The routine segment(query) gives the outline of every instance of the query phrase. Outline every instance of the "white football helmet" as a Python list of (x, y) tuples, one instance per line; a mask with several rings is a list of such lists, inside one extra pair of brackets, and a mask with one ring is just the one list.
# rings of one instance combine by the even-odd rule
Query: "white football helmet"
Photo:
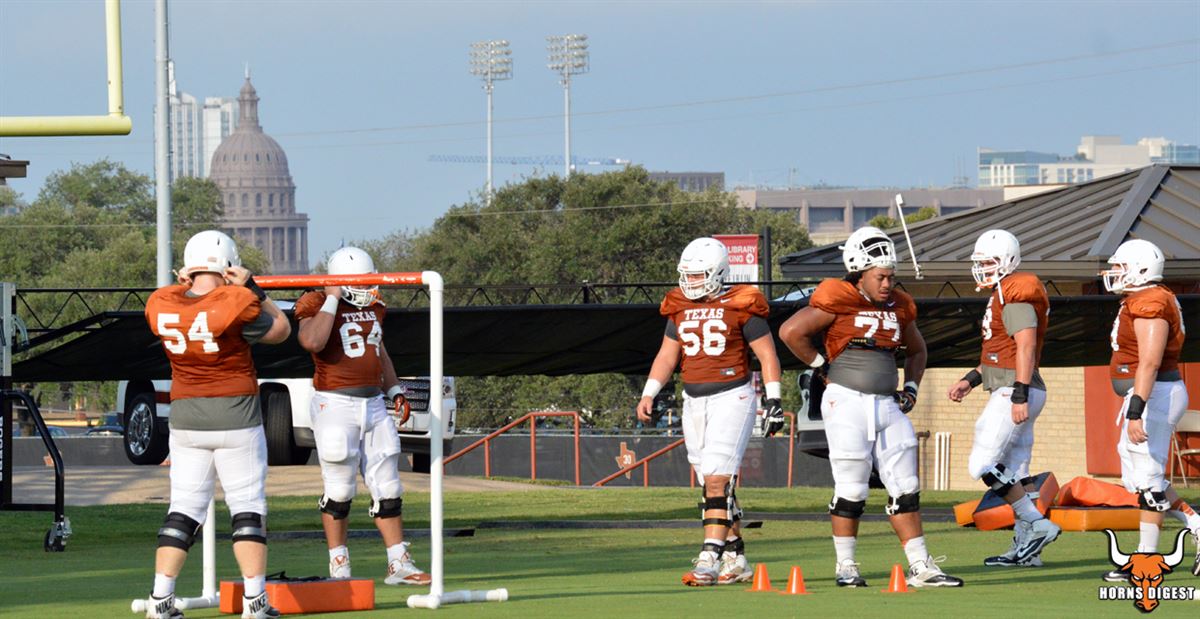
[(235, 241), (225, 233), (215, 230), (208, 230), (196, 234), (190, 238), (185, 247), (183, 257), (184, 264), (179, 274), (185, 278), (191, 278), (195, 273), (208, 272), (224, 275), (225, 270), (232, 266), (242, 266)]
[[(724, 244), (713, 238), (703, 237), (694, 240), (685, 247), (677, 268), (679, 275), (679, 287), (688, 299), (695, 300), (717, 293), (721, 290), (729, 273), (728, 251)], [(689, 282), (688, 275), (704, 274), (704, 280)]]
[(1016, 271), (1020, 261), (1020, 247), (1018, 239), (1006, 230), (994, 229), (985, 232), (977, 239), (971, 258), (973, 262), (972, 273), (978, 288), (995, 286), (1003, 277)]
[(1134, 239), (1123, 242), (1108, 261), (1114, 268), (1101, 272), (1105, 287), (1109, 292), (1120, 293), (1138, 290), (1162, 279), (1165, 259), (1161, 250), (1154, 244), (1146, 240)]
[[(327, 264), (329, 275), (355, 275), (376, 273), (373, 261), (369, 254), (363, 250), (355, 247), (344, 247), (334, 252), (330, 257)], [(357, 307), (366, 307), (378, 300), (378, 286), (362, 287), (341, 286), (343, 300)]]
[(882, 230), (871, 226), (865, 226), (854, 231), (847, 240), (845, 244), (838, 247), (843, 253), (843, 262), (848, 272), (862, 272), (874, 267), (889, 268), (895, 268), (897, 261), (894, 243), (890, 239)]

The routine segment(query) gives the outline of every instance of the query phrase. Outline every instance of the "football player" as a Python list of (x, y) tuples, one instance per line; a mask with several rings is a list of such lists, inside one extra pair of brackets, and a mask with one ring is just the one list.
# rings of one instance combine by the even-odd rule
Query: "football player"
[(232, 547), (244, 580), (243, 618), (279, 617), (279, 613), (269, 603), (265, 589), (267, 551), (265, 481), (267, 470), (267, 452), (255, 370), (249, 349), (253, 343), (278, 344), (291, 335), (290, 323), (241, 265), (234, 239), (218, 231), (204, 231), (193, 236), (186, 245), (178, 284), (159, 288), (147, 301), (145, 314), (152, 332), (160, 339), (172, 370), (170, 429), (170, 507), (158, 535), (155, 577), (145, 616), (149, 618), (178, 618), (184, 615), (175, 605), (174, 586), (214, 492), (214, 474), (220, 480), (232, 518)]
[[(302, 295), (294, 308), (299, 324), (299, 343), (312, 354), (315, 367), (310, 413), (325, 489), (318, 505), (329, 552), (330, 578), (351, 578), (351, 564), (347, 546), (348, 518), (357, 487), (357, 474), (360, 470), (373, 499), (369, 512), (382, 536), (388, 559), (385, 585), (429, 585), (431, 577), (415, 566), (403, 537), (402, 512), (402, 484), (397, 470), (401, 447), (396, 424), (386, 410), (392, 407), (402, 425), (408, 418), (409, 408), (382, 339), (385, 310), (375, 287), (330, 286)], [(329, 275), (351, 275), (376, 273), (371, 256), (357, 247), (343, 247), (332, 254), (327, 263)]]
[(730, 267), (726, 248), (719, 240), (701, 237), (686, 245), (678, 265), (679, 287), (671, 290), (660, 305), (660, 313), (668, 318), (664, 337), (636, 409), (641, 421), (650, 421), (654, 398), (680, 364), (684, 393), (682, 427), (689, 461), (703, 489), (702, 516), (704, 542), (692, 569), (682, 576), (683, 583), (692, 587), (744, 582), (752, 577), (739, 527), (741, 512), (735, 494), (736, 478), (756, 417), (755, 391), (751, 381), (750, 352), (759, 360), (765, 385), (764, 427), (772, 433), (783, 425), (779, 362), (766, 318), (769, 310), (765, 297), (756, 288), (746, 285), (724, 286)]
[[(1137, 494), (1140, 508), (1140, 534), (1138, 552), (1156, 552), (1165, 512), (1184, 522), (1193, 535), (1198, 549), (1192, 573), (1200, 577), (1200, 516), (1176, 492), (1165, 478), (1165, 468), (1175, 427), (1188, 405), (1188, 396), (1179, 367), (1179, 359), (1185, 338), (1182, 309), (1174, 294), (1161, 283), (1165, 260), (1162, 251), (1150, 241), (1136, 239), (1123, 242), (1108, 261), (1112, 268), (1101, 273), (1106, 290), (1123, 296), (1111, 334), (1110, 376), (1114, 391), (1125, 399), (1119, 414), (1123, 425), (1117, 449), (1121, 461), (1122, 481), (1127, 490)], [(1104, 580), (1123, 582), (1128, 580), (1129, 573), (1109, 571)]]
[(1041, 550), (1058, 537), (1062, 529), (1043, 516), (1034, 503), (1034, 488), (1029, 466), (1034, 440), (1034, 424), (1046, 402), (1047, 392), (1038, 367), (1049, 315), (1049, 300), (1043, 284), (1035, 274), (1016, 271), (1020, 261), (1020, 247), (1017, 238), (1006, 230), (987, 230), (977, 239), (972, 256), (972, 273), (978, 289), (991, 288), (991, 296), (982, 320), (983, 347), (980, 364), (949, 388), (949, 400), (960, 402), (975, 388), (982, 385), (991, 395), (975, 426), (974, 441), (968, 464), (972, 479), (979, 479), (1011, 505), (1017, 519), (1012, 546), (1003, 554), (986, 558), (985, 566), (1041, 566)]
[[(906, 413), (914, 408), (927, 357), (925, 343), (916, 325), (916, 305), (908, 294), (895, 288), (896, 253), (892, 241), (878, 228), (864, 227), (855, 231), (841, 248), (848, 273), (843, 279), (826, 279), (819, 284), (807, 305), (783, 323), (779, 336), (799, 360), (816, 369), (827, 368), (827, 385), (820, 403), (835, 486), (833, 498), (829, 504), (836, 555), (836, 585), (846, 587), (866, 587), (855, 558), (859, 522), (868, 497), (868, 484), (874, 464), (890, 497), (886, 511), (909, 562), (908, 585), (915, 587), (959, 587), (964, 581), (944, 573), (927, 549), (919, 512), (918, 441)], [(904, 385), (900, 391), (896, 355), (904, 350)], [(823, 333), (828, 360), (816, 350), (811, 339)]]

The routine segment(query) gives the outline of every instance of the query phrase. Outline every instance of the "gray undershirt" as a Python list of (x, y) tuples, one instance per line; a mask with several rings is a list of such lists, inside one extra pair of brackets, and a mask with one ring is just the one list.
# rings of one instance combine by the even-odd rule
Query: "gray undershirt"
[[(1127, 379), (1112, 379), (1111, 382), (1114, 392), (1119, 396), (1124, 397), (1133, 389), (1135, 380), (1132, 377)], [(1182, 380), (1182, 374), (1177, 370), (1171, 370), (1158, 372), (1155, 382), (1174, 382)]]
[[(237, 396), (189, 398), (172, 401), (169, 419), (169, 427), (173, 429), (210, 431), (243, 429), (262, 425), (261, 407), (258, 394)], [(270, 329), (274, 319), (264, 311), (252, 322), (242, 326), (242, 337), (252, 345), (262, 339)]]
[[(1002, 313), (1002, 319), (1007, 336), (1028, 328), (1037, 329), (1038, 323), (1035, 309), (1030, 303), (1011, 303), (1004, 306)], [(1016, 370), (983, 365), (981, 373), (983, 378), (983, 387), (990, 392), (1000, 388), (1011, 387), (1016, 381)], [(1046, 391), (1046, 387), (1038, 369), (1035, 367), (1030, 383), (1030, 387)], [(994, 333), (993, 338), (1000, 335)]]
[(899, 377), (895, 356), (888, 351), (847, 348), (830, 363), (828, 378), (830, 382), (864, 394), (887, 395), (895, 393)]

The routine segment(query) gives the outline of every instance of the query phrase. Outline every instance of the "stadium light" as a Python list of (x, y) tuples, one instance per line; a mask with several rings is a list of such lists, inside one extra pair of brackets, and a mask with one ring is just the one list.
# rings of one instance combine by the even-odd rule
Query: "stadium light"
[(483, 81), (487, 99), (486, 145), (487, 153), (486, 203), (490, 205), (493, 192), (493, 154), (492, 131), (493, 95), (494, 81), (512, 79), (512, 62), (511, 53), (508, 40), (491, 40), (471, 43), (469, 54), (469, 65), (471, 74), (477, 76)]
[(560, 82), (564, 88), (565, 149), (564, 162), (564, 178), (568, 178), (572, 170), (570, 139), (570, 85), (572, 76), (587, 73), (589, 69), (588, 35), (583, 34), (569, 34), (565, 35), (552, 35), (547, 37), (548, 62), (547, 67), (560, 75)]

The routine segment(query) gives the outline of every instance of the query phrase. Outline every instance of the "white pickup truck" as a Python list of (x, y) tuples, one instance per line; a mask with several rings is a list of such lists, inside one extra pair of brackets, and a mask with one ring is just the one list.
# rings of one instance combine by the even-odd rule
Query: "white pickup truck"
[[(310, 401), (313, 394), (312, 379), (261, 379), (259, 383), (269, 465), (294, 465), (307, 463), (315, 444), (309, 412)], [(124, 445), (127, 458), (135, 464), (160, 464), (168, 455), (168, 419), (170, 412), (170, 380), (121, 381), (118, 385), (117, 402), (123, 411)], [(397, 426), (404, 452), (412, 455), (413, 471), (429, 472), (430, 414), (429, 410), (430, 382), (428, 377), (404, 377), (399, 381), (412, 408), (412, 414), (407, 423)], [(453, 377), (445, 377), (443, 383), (443, 443), (446, 450), (454, 434), (457, 405)]]

